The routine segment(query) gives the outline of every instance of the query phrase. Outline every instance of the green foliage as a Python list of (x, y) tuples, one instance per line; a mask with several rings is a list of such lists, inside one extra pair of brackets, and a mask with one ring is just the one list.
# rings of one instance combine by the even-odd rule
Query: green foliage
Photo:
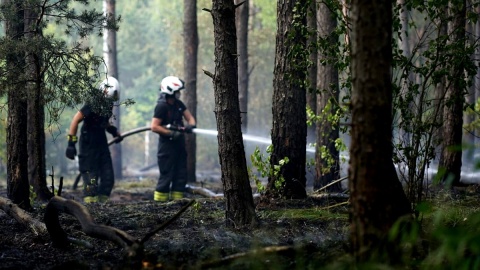
[[(281, 159), (278, 164), (271, 166), (270, 161), (270, 156), (273, 151), (273, 145), (269, 145), (266, 150), (267, 156), (263, 155), (258, 147), (255, 148), (254, 153), (250, 156), (252, 164), (256, 169), (262, 178), (268, 177), (269, 178), (275, 179), (274, 186), (276, 190), (281, 190), (285, 182), (285, 180), (280, 172), (282, 167), (289, 162), (288, 157)], [(248, 169), (251, 180), (253, 179), (257, 187), (259, 193), (262, 193), (266, 190), (261, 181), (251, 168)]]
[[(31, 37), (17, 40), (4, 37), (0, 39), (0, 50), (26, 55), (35, 55), (41, 59), (38, 67), (42, 81), (42, 92), (45, 99), (46, 110), (51, 123), (58, 121), (61, 113), (65, 107), (72, 107), (87, 100), (93, 93), (98, 92), (97, 85), (102, 78), (99, 70), (103, 64), (103, 59), (93, 54), (92, 48), (84, 45), (81, 40), (92, 34), (100, 35), (105, 28), (117, 30), (119, 18), (105, 17), (103, 12), (85, 7), (81, 10), (72, 9), (71, 1), (59, 0), (55, 4), (44, 5), (42, 1), (26, 1), (27, 8), (36, 11), (41, 15), (36, 22), (33, 30), (46, 32), (42, 35), (38, 33)], [(48, 28), (51, 24), (62, 25), (64, 29), (64, 36), (76, 36), (70, 44), (52, 33), (48, 33)], [(15, 6), (3, 4), (1, 17), (5, 21), (13, 19)], [(0, 79), (0, 89), (6, 90), (11, 83), (3, 75)], [(0, 63), (0, 74), (9, 74), (4, 59)], [(27, 77), (19, 74), (17, 84), (26, 81)], [(81, 5), (87, 5), (89, 1), (78, 1)], [(5, 95), (4, 90), (0, 94)]]
[[(392, 81), (394, 91), (393, 95), (394, 117), (393, 127), (394, 135), (394, 162), (405, 166), (401, 166), (400, 177), (402, 182), (406, 183), (406, 192), (410, 201), (415, 204), (421, 201), (422, 197), (427, 168), (435, 157), (442, 138), (436, 135), (442, 125), (443, 106), (450, 107), (459, 97), (449, 97), (444, 94), (446, 88), (454, 86), (462, 88), (466, 93), (477, 68), (470, 58), (478, 44), (465, 41), (467, 37), (457, 40), (453, 38), (453, 33), (447, 33), (447, 24), (453, 20), (452, 16), (448, 17), (447, 6), (447, 1), (406, 1), (405, 7), (398, 4), (394, 6), (393, 74)], [(406, 11), (408, 15), (404, 25), (399, 15), (401, 11)], [(467, 76), (454, 74), (452, 70), (463, 70)], [(408, 37), (409, 47), (405, 47), (400, 43)]]
[(403, 254), (403, 262), (407, 265), (418, 267), (418, 269), (477, 269), (480, 265), (480, 230), (478, 229), (480, 225), (480, 215), (477, 208), (472, 208), (471, 204), (477, 204), (476, 200), (469, 203), (470, 199), (464, 198), (464, 202), (453, 200), (447, 195), (443, 200), (441, 195), (437, 201), (420, 203), (417, 208), (423, 220), (415, 221), (399, 220), (392, 228), (389, 234), (390, 240), (394, 240), (402, 246)]

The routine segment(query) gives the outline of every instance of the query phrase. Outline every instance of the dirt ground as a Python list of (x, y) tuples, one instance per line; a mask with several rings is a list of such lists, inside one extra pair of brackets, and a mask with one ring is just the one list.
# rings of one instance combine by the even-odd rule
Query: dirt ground
[[(234, 229), (225, 227), (225, 204), (222, 197), (208, 198), (189, 193), (185, 199), (166, 203), (159, 203), (152, 201), (154, 184), (124, 181), (115, 187), (110, 201), (104, 204), (97, 203), (85, 205), (96, 223), (111, 226), (124, 231), (134, 237), (141, 239), (149, 232), (171, 218), (191, 199), (196, 202), (171, 224), (151, 237), (144, 245), (145, 254), (135, 268), (152, 269), (319, 269), (333, 258), (337, 259), (346, 251), (347, 225), (347, 209), (343, 206), (331, 208), (329, 216), (323, 216), (324, 208), (342, 201), (309, 198), (301, 201), (277, 201), (266, 207), (259, 204), (259, 198), (255, 196), (256, 210), (261, 225), (252, 229)], [(91, 246), (71, 244), (67, 249), (60, 249), (53, 246), (49, 235), (37, 235), (0, 210), (0, 269), (127, 269), (132, 268), (125, 260), (125, 250), (110, 241), (92, 238), (81, 231), (81, 225), (74, 217), (66, 214), (60, 215), (60, 223), (69, 236), (91, 244)], [(35, 202), (32, 216), (42, 222), (46, 205)], [(80, 200), (80, 191), (69, 189), (66, 184), (62, 196), (69, 199)], [(0, 196), (6, 197), (5, 185), (0, 185)], [(219, 192), (218, 186), (208, 187), (213, 192)]]

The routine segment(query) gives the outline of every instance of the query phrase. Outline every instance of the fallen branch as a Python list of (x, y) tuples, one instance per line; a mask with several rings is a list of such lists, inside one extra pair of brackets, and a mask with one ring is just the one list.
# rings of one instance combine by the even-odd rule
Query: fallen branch
[(0, 208), (7, 214), (12, 217), (18, 222), (28, 228), (36, 235), (40, 235), (47, 234), (47, 229), (45, 224), (34, 218), (24, 210), (10, 200), (4, 197), (0, 197)]
[(174, 221), (189, 207), (195, 203), (195, 200), (190, 200), (187, 204), (180, 209), (175, 215), (153, 230), (147, 233), (140, 242), (141, 244), (145, 243), (145, 242), (159, 231), (163, 229), (169, 225)]
[(59, 218), (60, 211), (75, 216), (80, 223), (83, 232), (92, 237), (111, 241), (124, 248), (138, 248), (139, 241), (123, 231), (109, 226), (95, 224), (86, 207), (75, 201), (57, 196), (52, 197), (47, 205), (45, 213), (45, 224), (55, 246), (62, 247), (66, 247), (70, 241), (68, 239), (67, 235), (60, 225)]
[(349, 197), (349, 195), (348, 194), (340, 193), (329, 193), (315, 194), (315, 193), (308, 196), (314, 199), (325, 199), (329, 198), (342, 199), (348, 199)]
[(225, 195), (215, 193), (210, 190), (205, 188), (192, 186), (190, 185), (186, 185), (186, 190), (188, 193), (201, 195), (208, 198), (222, 197)]
[(333, 208), (340, 206), (349, 204), (351, 202), (349, 201), (345, 201), (347, 202), (343, 202), (336, 204), (320, 208), (317, 209), (319, 210), (325, 210)]
[[(59, 216), (60, 212), (64, 212), (77, 218), (81, 225), (82, 230), (85, 234), (94, 238), (112, 241), (121, 247), (125, 248), (125, 255), (128, 262), (137, 265), (143, 257), (144, 252), (143, 243), (160, 230), (166, 227), (179, 217), (185, 210), (195, 202), (194, 200), (189, 201), (182, 209), (171, 218), (155, 229), (150, 232), (141, 240), (136, 239), (127, 233), (116, 228), (104, 225), (99, 225), (94, 223), (93, 219), (85, 206), (73, 200), (63, 198), (58, 196), (52, 197), (47, 205), (45, 213), (45, 224), (54, 245), (58, 247), (66, 247), (69, 242), (73, 242), (62, 228), (59, 221)], [(79, 240), (74, 241), (79, 243)]]
[(318, 193), (337, 183), (348, 179), (348, 177), (344, 177), (339, 179), (338, 179), (328, 184), (317, 190), (316, 189), (314, 193)]

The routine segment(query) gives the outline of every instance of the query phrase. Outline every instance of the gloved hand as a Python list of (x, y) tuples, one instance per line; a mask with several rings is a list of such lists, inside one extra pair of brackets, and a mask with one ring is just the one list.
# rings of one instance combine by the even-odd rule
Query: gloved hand
[(172, 141), (176, 140), (182, 136), (182, 133), (178, 131), (174, 130), (175, 131), (171, 131), (170, 134), (170, 140), (174, 140)]
[(123, 141), (123, 135), (122, 137), (119, 133), (118, 136), (115, 137), (115, 143), (121, 143), (119, 142)]
[(196, 128), (196, 125), (186, 125), (184, 129), (185, 132), (188, 133), (192, 133), (193, 129)]
[(75, 148), (76, 141), (70, 141), (69, 139), (68, 144), (66, 151), (66, 157), (72, 160), (74, 159), (76, 154), (77, 154), (76, 147)]
[(114, 126), (108, 126), (106, 129), (106, 131), (112, 135), (115, 139), (115, 143), (121, 143), (119, 142), (123, 141), (123, 136), (120, 135), (120, 133), (118, 133), (118, 129)]
[(107, 128), (106, 126), (106, 131), (112, 135), (113, 137), (117, 137), (119, 135), (118, 133), (118, 129), (114, 126), (108, 126)]

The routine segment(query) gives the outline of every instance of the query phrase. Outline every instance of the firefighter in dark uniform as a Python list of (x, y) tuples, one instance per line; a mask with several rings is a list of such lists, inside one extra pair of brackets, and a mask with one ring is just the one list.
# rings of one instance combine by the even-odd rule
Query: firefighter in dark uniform
[(116, 138), (116, 143), (120, 142), (122, 138), (116, 127), (110, 124), (110, 119), (112, 115), (112, 110), (114, 102), (118, 100), (119, 84), (117, 80), (113, 77), (109, 77), (100, 84), (99, 93), (92, 102), (88, 102), (76, 113), (71, 122), (68, 138), (68, 146), (66, 150), (66, 156), (70, 159), (74, 159), (77, 152), (75, 146), (77, 139), (77, 133), (78, 125), (83, 122), (80, 133), (78, 158), (79, 162), (79, 168), (84, 184), (83, 194), (85, 203), (100, 202), (106, 202), (110, 195), (114, 185), (114, 175), (112, 161), (107, 140), (106, 131)]
[[(185, 147), (185, 140), (184, 133), (191, 133), (196, 126), (196, 122), (190, 111), (186, 107), (183, 102), (179, 100), (180, 90), (184, 89), (184, 82), (176, 76), (168, 76), (161, 81), (160, 94), (154, 113), (151, 124), (151, 130), (159, 135), (157, 159), (160, 174), (154, 194), (154, 201), (168, 201), (169, 197), (174, 200), (183, 198), (187, 179), (187, 155)], [(174, 131), (166, 126), (176, 127)], [(187, 123), (184, 127), (183, 118)]]

